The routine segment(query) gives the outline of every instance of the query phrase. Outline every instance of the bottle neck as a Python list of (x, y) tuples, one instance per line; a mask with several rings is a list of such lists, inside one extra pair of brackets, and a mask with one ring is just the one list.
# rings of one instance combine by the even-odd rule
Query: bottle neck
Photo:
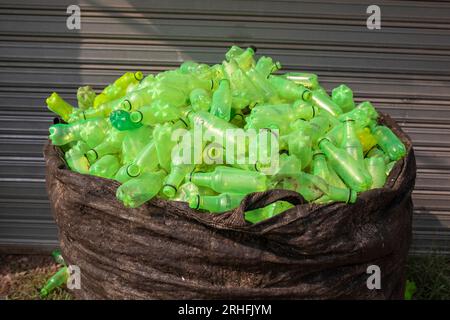
[(206, 187), (210, 187), (212, 183), (212, 177), (213, 177), (211, 173), (193, 173), (191, 176), (190, 181), (194, 183), (195, 185), (200, 186)]

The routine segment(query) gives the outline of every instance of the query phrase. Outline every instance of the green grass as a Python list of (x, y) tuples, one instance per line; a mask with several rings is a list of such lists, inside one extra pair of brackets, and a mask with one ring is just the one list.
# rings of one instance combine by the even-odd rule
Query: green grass
[(450, 299), (450, 257), (441, 256), (436, 254), (425, 256), (415, 256), (409, 257), (407, 265), (407, 279), (416, 283), (417, 290), (413, 297), (414, 300), (446, 300)]

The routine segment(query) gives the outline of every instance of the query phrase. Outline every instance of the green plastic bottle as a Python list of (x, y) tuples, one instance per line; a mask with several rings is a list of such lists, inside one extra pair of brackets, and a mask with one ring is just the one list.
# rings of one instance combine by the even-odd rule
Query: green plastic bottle
[(213, 93), (210, 111), (211, 114), (228, 122), (230, 120), (231, 114), (232, 94), (231, 96), (230, 84), (229, 80), (223, 79), (220, 83), (218, 89)]
[(70, 169), (76, 172), (83, 174), (88, 174), (90, 165), (88, 160), (84, 154), (91, 148), (84, 142), (79, 140), (71, 149), (66, 152), (64, 156), (67, 164)]
[(155, 101), (149, 106), (143, 106), (138, 110), (130, 113), (130, 119), (132, 123), (138, 124), (142, 124), (150, 126), (154, 126), (154, 125), (172, 121), (180, 118), (182, 114), (180, 108), (176, 108), (168, 104), (161, 101)]
[(275, 62), (271, 59), (273, 58), (263, 56), (259, 58), (256, 64), (255, 68), (263, 77), (268, 78), (270, 74), (271, 74), (282, 68), (281, 63), (277, 61)]
[(312, 171), (313, 175), (321, 178), (326, 181), (331, 185), (340, 188), (348, 188), (345, 184), (339, 177), (336, 173), (328, 164), (325, 156), (323, 152), (319, 150), (315, 151), (313, 156)]
[(393, 168), (397, 162), (398, 161), (392, 161), (387, 164), (386, 165), (386, 176), (390, 176), (389, 175), (391, 172)]
[(192, 110), (197, 111), (209, 111), (212, 101), (210, 96), (208, 92), (202, 88), (198, 88), (191, 91), (189, 98), (192, 109)]
[(386, 165), (382, 157), (372, 157), (372, 158), (368, 158), (364, 159), (366, 167), (372, 178), (372, 182), (371, 189), (378, 188), (382, 188), (384, 185), (386, 181)]
[(372, 184), (370, 175), (362, 165), (343, 149), (340, 149), (333, 145), (329, 139), (325, 138), (318, 141), (318, 146), (326, 156), (329, 164), (346, 184), (350, 188), (358, 192), (368, 190)]
[(288, 202), (284, 201), (278, 201), (265, 207), (245, 212), (245, 220), (254, 224), (268, 219), (281, 213), (289, 209), (295, 207)]
[(189, 200), (189, 207), (196, 210), (200, 209), (210, 211), (208, 212), (216, 213), (228, 211), (234, 209), (239, 206), (242, 200), (246, 196), (245, 194), (229, 193), (220, 193), (222, 194), (211, 196), (206, 196), (196, 195), (192, 196)]
[(53, 92), (46, 100), (47, 105), (49, 110), (60, 116), (64, 121), (68, 121), (69, 119), (70, 114), (72, 113), (75, 108), (64, 100), (55, 92)]
[(272, 178), (273, 179), (282, 179), (284, 178), (293, 176), (301, 172), (302, 167), (301, 160), (293, 154), (289, 155), (283, 153), (279, 157), (279, 162), (278, 167), (275, 173)]
[(374, 157), (379, 157), (383, 159), (386, 165), (387, 164), (390, 162), (390, 158), (380, 149), (376, 147), (373, 148), (367, 152), (366, 156), (371, 158)]
[(51, 277), (40, 291), (40, 297), (45, 297), (49, 295), (53, 290), (66, 284), (69, 277), (69, 274), (68, 267), (65, 266), (60, 269)]
[(246, 49), (240, 54), (235, 56), (234, 59), (242, 70), (247, 71), (251, 69), (256, 66), (255, 65), (254, 57), (255, 51), (250, 47)]
[(135, 178), (139, 176), (145, 172), (152, 172), (157, 170), (159, 166), (158, 157), (154, 141), (150, 141), (143, 149), (141, 149), (134, 161), (121, 167), (116, 174), (114, 179), (122, 183), (124, 183), (130, 179)]
[(315, 90), (313, 91), (312, 92), (312, 101), (314, 105), (323, 110), (327, 112), (334, 117), (336, 117), (343, 113), (342, 109), (334, 102), (332, 100), (326, 93), (321, 91), (322, 90)]
[(111, 155), (105, 155), (97, 161), (91, 166), (89, 170), (89, 174), (105, 178), (112, 179), (113, 179), (120, 166), (120, 162), (117, 156)]
[(300, 99), (306, 101), (310, 101), (312, 98), (312, 92), (308, 89), (301, 85), (297, 85), (292, 81), (282, 77), (271, 75), (268, 79), (271, 84), (277, 91), (280, 97), (289, 101), (299, 100)]
[(285, 73), (283, 76), (288, 79), (311, 90), (315, 90), (319, 88), (319, 84), (317, 75), (309, 73), (289, 72), (290, 73)]
[(234, 59), (243, 53), (244, 53), (244, 49), (243, 49), (238, 46), (234, 45), (226, 52), (225, 56), (227, 61), (230, 61)]
[(122, 144), (124, 138), (127, 132), (123, 131), (119, 131), (112, 127), (107, 134), (103, 142), (90, 150), (86, 152), (86, 156), (91, 164), (95, 163), (99, 159), (108, 154), (117, 154), (121, 152)]
[(354, 123), (354, 120), (350, 119), (344, 122), (344, 133), (341, 145), (340, 147), (343, 149), (357, 161), (360, 163), (362, 162), (364, 158), (362, 145), (357, 135)]
[(289, 154), (294, 155), (300, 160), (302, 169), (306, 168), (310, 164), (312, 160), (312, 141), (311, 136), (302, 134), (304, 132), (299, 130), (292, 133), (288, 136), (287, 142), (288, 146)]
[(142, 123), (138, 122), (135, 122), (131, 121), (130, 117), (130, 113), (124, 110), (118, 110), (111, 112), (110, 117), (109, 117), (111, 125), (116, 129), (120, 131), (133, 130), (142, 127)]
[(219, 193), (238, 193), (245, 194), (253, 192), (263, 191), (267, 189), (267, 179), (265, 175), (261, 173), (253, 171), (249, 171), (223, 166), (217, 166), (213, 172), (203, 173), (198, 172), (190, 174), (186, 179), (199, 186), (202, 186), (210, 188)]
[(361, 103), (354, 109), (344, 114), (340, 115), (338, 119), (342, 121), (349, 119), (355, 120), (356, 127), (362, 128), (371, 125), (372, 122), (378, 118), (378, 113), (370, 102), (366, 101)]
[(89, 145), (93, 147), (101, 143), (105, 137), (109, 129), (109, 125), (105, 119), (96, 119), (84, 120), (69, 124), (64, 124), (60, 123), (53, 125), (49, 128), (49, 138), (52, 142), (53, 145), (61, 146), (74, 141), (83, 140)]
[(384, 152), (388, 155), (391, 160), (396, 161), (402, 158), (406, 155), (406, 149), (404, 145), (401, 141), (388, 127), (384, 126), (375, 126), (372, 130), (372, 132), (377, 141), (378, 144)]
[[(156, 85), (151, 87), (147, 87), (137, 91), (134, 91), (120, 99), (120, 103), (114, 105), (114, 109), (122, 109), (126, 111), (133, 111), (138, 109), (142, 106), (151, 104), (151, 102), (155, 100), (155, 96), (158, 89)], [(113, 110), (112, 107), (108, 115)]]
[(180, 164), (176, 165), (172, 165), (170, 173), (166, 177), (164, 181), (163, 189), (162, 190), (163, 194), (170, 198), (175, 197), (179, 187), (185, 178), (185, 176), (193, 171), (195, 167), (195, 164)]
[(253, 85), (260, 90), (262, 94), (262, 98), (263, 98), (271, 103), (276, 103), (280, 101), (277, 91), (268, 80), (263, 76), (254, 68), (252, 68), (245, 72), (246, 75), (250, 80)]
[(127, 131), (125, 136), (122, 142), (122, 150), (121, 154), (122, 158), (122, 163), (129, 164), (135, 160), (140, 152), (152, 139), (152, 129), (147, 126), (143, 126), (135, 130)]
[(142, 173), (139, 177), (131, 179), (124, 183), (117, 189), (116, 196), (120, 201), (122, 201), (125, 207), (136, 208), (155, 197), (162, 188), (164, 177), (165, 179), (166, 173), (162, 170), (155, 172), (146, 172)]
[(355, 108), (355, 104), (353, 98), (353, 93), (351, 89), (347, 86), (343, 84), (340, 85), (332, 90), (332, 101), (336, 103), (342, 110), (345, 113), (350, 111), (354, 109)]
[(93, 107), (94, 101), (96, 95), (93, 89), (89, 86), (78, 87), (77, 94), (78, 108), (82, 110), (86, 110)]
[(52, 252), (52, 256), (54, 260), (57, 264), (64, 265), (66, 265), (64, 258), (63, 258), (60, 250), (58, 249), (57, 249)]

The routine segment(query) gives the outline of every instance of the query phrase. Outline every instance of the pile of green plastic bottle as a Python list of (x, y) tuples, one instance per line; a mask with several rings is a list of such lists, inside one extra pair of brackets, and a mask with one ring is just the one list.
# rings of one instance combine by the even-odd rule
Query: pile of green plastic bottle
[[(393, 165), (406, 154), (405, 146), (389, 128), (377, 123), (378, 113), (368, 100), (355, 106), (352, 90), (343, 84), (333, 89), (330, 95), (320, 86), (316, 74), (294, 72), (280, 73), (281, 64), (265, 56), (255, 59), (255, 49), (232, 46), (226, 54), (223, 63), (210, 66), (190, 61), (183, 62), (179, 68), (144, 77), (142, 72), (128, 72), (97, 94), (89, 87), (80, 87), (77, 93), (78, 109), (72, 106), (54, 92), (47, 100), (48, 108), (57, 114), (64, 122), (50, 126), (50, 141), (64, 150), (66, 163), (73, 171), (113, 179), (121, 183), (116, 196), (125, 206), (135, 208), (156, 196), (167, 199), (188, 202), (191, 208), (217, 212), (222, 212), (235, 208), (248, 193), (277, 188), (295, 190), (308, 201), (321, 204), (335, 202), (355, 203), (358, 193), (383, 186)], [(194, 124), (201, 124), (206, 132), (221, 136), (227, 141), (227, 129), (276, 130), (279, 148), (279, 160), (276, 171), (267, 175), (257, 162), (247, 165), (225, 162), (221, 164), (177, 164), (172, 161), (172, 150), (177, 142), (172, 139), (173, 132), (178, 129), (192, 130)], [(253, 222), (262, 221), (292, 206), (284, 202), (278, 202), (267, 207), (246, 213), (247, 220)], [(201, 148), (209, 148), (208, 141)], [(213, 147), (206, 154), (213, 155)]]

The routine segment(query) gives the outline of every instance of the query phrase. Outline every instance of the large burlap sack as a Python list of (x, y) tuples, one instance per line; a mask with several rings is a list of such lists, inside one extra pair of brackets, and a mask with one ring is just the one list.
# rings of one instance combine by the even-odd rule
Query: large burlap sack
[[(125, 208), (115, 197), (118, 182), (93, 176), (78, 174), (67, 169), (60, 149), (49, 144), (45, 146), (48, 192), (54, 216), (59, 229), (59, 237), (63, 256), (68, 263), (79, 266), (81, 271), (81, 289), (73, 291), (78, 298), (113, 299), (296, 299), (402, 299), (405, 280), (405, 262), (411, 238), (412, 210), (411, 192), (414, 186), (416, 167), (411, 141), (389, 117), (383, 116), (381, 121), (391, 127), (407, 146), (407, 156), (394, 167), (384, 188), (371, 190), (360, 194), (355, 204), (336, 203), (327, 205), (308, 204), (295, 192), (284, 190), (273, 190), (248, 195), (237, 209), (221, 214), (211, 214), (190, 209), (185, 203), (155, 199), (136, 209)], [(289, 201), (294, 207), (272, 218), (254, 225), (247, 223), (242, 216), (245, 211), (265, 206), (279, 200)], [(367, 268), (372, 265), (379, 266), (381, 274), (381, 289), (369, 289)]]

